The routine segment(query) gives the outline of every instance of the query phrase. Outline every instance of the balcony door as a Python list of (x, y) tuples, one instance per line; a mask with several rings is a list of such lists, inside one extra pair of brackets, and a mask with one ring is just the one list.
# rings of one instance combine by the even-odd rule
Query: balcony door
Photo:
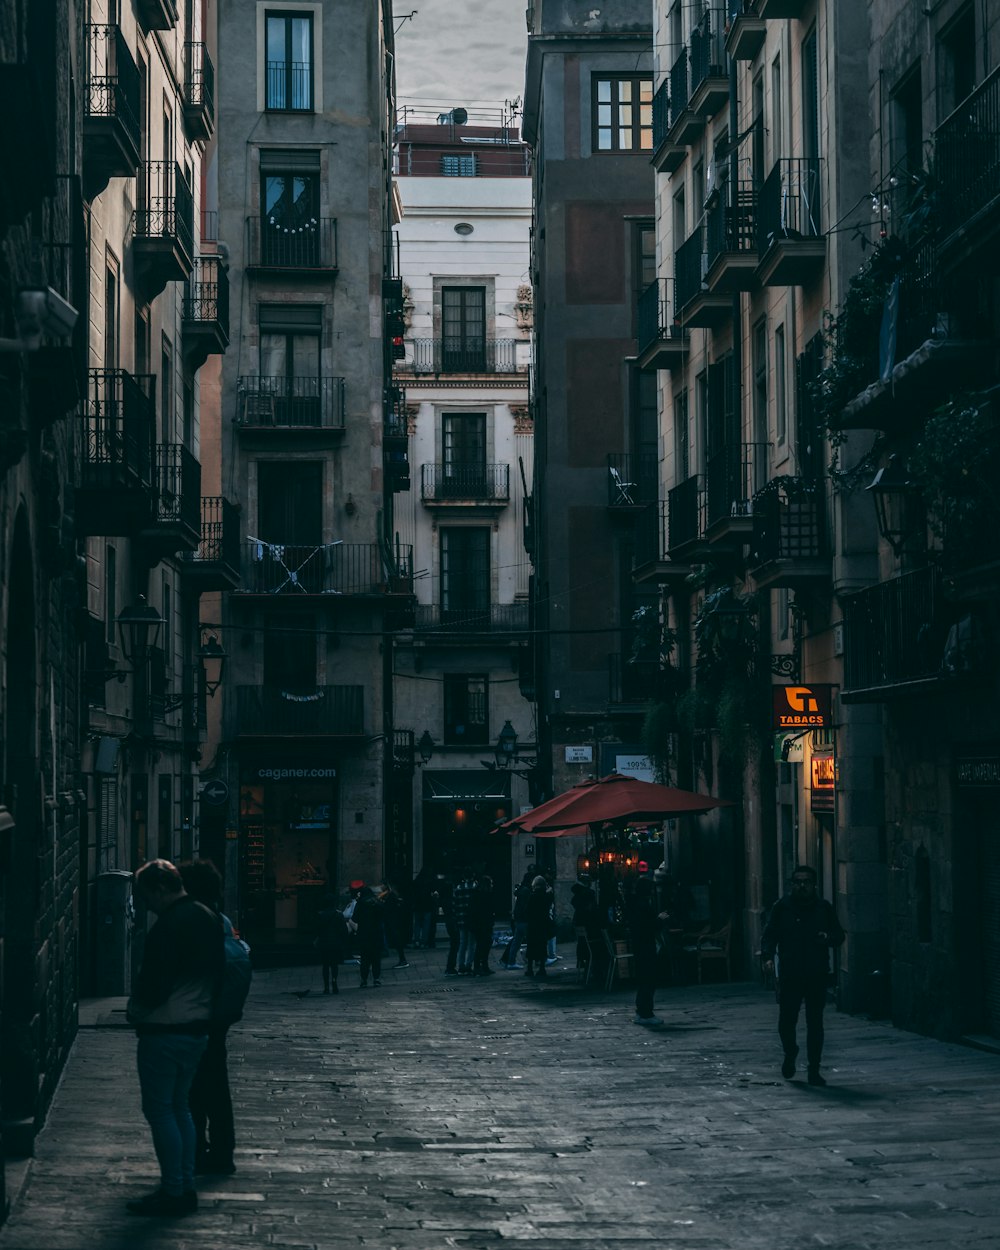
[(478, 413), (452, 413), (444, 415), (442, 423), (442, 493), (452, 497), (481, 497), (486, 486), (487, 442), (487, 428), (486, 415)]
[(322, 543), (322, 464), (318, 461), (260, 461), (257, 465), (258, 511), (257, 537), (268, 543), (299, 547), (316, 547)]
[(320, 260), (319, 175), (314, 173), (288, 171), (284, 172), (265, 172), (262, 178), (261, 265), (288, 268), (317, 268)]
[(485, 308), (486, 287), (443, 287), (442, 292), (442, 372), (484, 372), (486, 368)]
[(276, 424), (284, 426), (316, 426), (322, 424), (320, 417), (320, 379), (322, 308), (318, 305), (295, 306), (285, 305), (261, 305), (259, 312), (260, 336), (260, 389), (262, 394), (273, 397)]
[(317, 691), (317, 658), (314, 617), (310, 613), (295, 612), (270, 612), (266, 615), (263, 633), (263, 679), (265, 691), (276, 692), (271, 697), (305, 697)]
[(487, 629), (489, 624), (491, 571), (490, 566), (490, 528), (481, 527), (443, 527), (440, 531), (441, 579), (441, 623), (461, 624), (466, 627)]

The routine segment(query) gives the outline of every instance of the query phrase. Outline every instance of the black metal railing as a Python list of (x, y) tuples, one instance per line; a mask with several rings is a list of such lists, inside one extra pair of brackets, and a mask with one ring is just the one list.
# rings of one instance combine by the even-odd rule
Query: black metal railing
[(755, 207), (756, 191), (752, 183), (742, 182), (737, 185), (734, 199), (731, 187), (727, 186), (723, 193), (708, 210), (706, 218), (707, 262), (710, 267), (717, 257), (724, 253), (756, 254), (758, 247), (755, 219)]
[(752, 515), (752, 501), (755, 494), (766, 483), (768, 443), (750, 443), (739, 445), (728, 445), (707, 459), (705, 477), (706, 525), (710, 526), (726, 519), (748, 517)]
[(412, 546), (402, 544), (389, 553), (378, 544), (350, 544), (340, 543), (286, 544), (249, 537), (243, 543), (241, 567), (241, 591), (248, 594), (289, 595), (369, 595), (403, 593), (412, 583)]
[(181, 168), (174, 161), (147, 161), (140, 172), (138, 206), (135, 211), (135, 240), (148, 240), (173, 237), (188, 255), (193, 255), (194, 227), (193, 194)]
[(217, 209), (210, 210), (202, 208), (200, 212), (200, 243), (218, 243), (219, 235), (218, 222), (220, 217)]
[(672, 66), (669, 75), (671, 125), (687, 107), (690, 96), (689, 79), (688, 49), (684, 47)]
[(243, 376), (238, 383), (237, 424), (244, 427), (282, 429), (343, 429), (345, 416), (345, 379), (340, 377)]
[(364, 706), (364, 687), (359, 685), (329, 685), (313, 690), (284, 690), (270, 686), (240, 686), (236, 688), (236, 722), (238, 734), (243, 737), (358, 737), (365, 733)]
[(943, 601), (938, 570), (931, 567), (900, 576), (844, 598), (845, 649), (845, 691), (868, 690), (902, 685), (962, 671), (963, 662), (971, 658), (961, 656), (959, 645), (949, 660), (947, 643), (954, 616)]
[(336, 270), (338, 263), (337, 234), (337, 218), (312, 218), (292, 224), (284, 223), (279, 218), (265, 217), (248, 217), (247, 222), (247, 263), (250, 267), (289, 270)]
[(684, 243), (680, 246), (675, 255), (675, 294), (676, 302), (675, 311), (679, 312), (704, 289), (707, 260), (704, 230), (700, 224)]
[(666, 560), (668, 551), (669, 518), (668, 505), (666, 501), (651, 502), (637, 517), (634, 539), (634, 554), (633, 567), (637, 569)]
[(897, 322), (896, 361), (902, 360), (929, 339), (935, 332), (939, 315), (946, 309), (936, 263), (937, 249), (933, 239), (926, 238), (914, 246), (907, 257), (900, 274), (899, 299)]
[(311, 62), (268, 61), (266, 69), (266, 95), (265, 106), (267, 110), (282, 111), (311, 111), (313, 107), (313, 95), (312, 86), (313, 70)]
[(419, 631), (428, 631), (472, 633), (500, 633), (525, 632), (529, 627), (529, 605), (525, 603), (487, 604), (481, 607), (461, 608), (444, 608), (437, 604), (417, 604), (415, 611), (415, 628)]
[(408, 437), (408, 431), (406, 407), (406, 393), (398, 387), (389, 387), (386, 393), (384, 414), (385, 420), (385, 435), (390, 438), (397, 439), (404, 439)]
[(758, 251), (762, 257), (774, 242), (814, 239), (821, 237), (821, 191), (819, 158), (782, 158), (777, 161), (761, 187), (757, 217), (758, 227)]
[(199, 524), (200, 541), (197, 550), (182, 555), (183, 560), (198, 564), (222, 564), (237, 574), (240, 567), (239, 509), (224, 496), (201, 497)]
[(691, 33), (689, 52), (690, 61), (689, 92), (693, 96), (703, 82), (710, 78), (728, 78), (728, 55), (725, 48), (726, 14), (723, 8), (706, 10), (699, 24)]
[(779, 560), (814, 560), (824, 555), (822, 495), (819, 485), (799, 478), (773, 479), (764, 489), (756, 494), (752, 503), (754, 526), (754, 559), (761, 565)]
[(149, 375), (133, 376), (122, 370), (91, 370), (89, 377), (89, 395), (84, 415), (83, 462), (83, 486), (153, 486), (153, 441), (155, 426), (155, 376)]
[(628, 655), (610, 654), (608, 658), (609, 664), (609, 704), (616, 705), (646, 703), (655, 698), (659, 685), (662, 672), (660, 664), (655, 661), (633, 661)]
[(184, 447), (179, 444), (156, 444), (154, 453), (156, 489), (157, 493), (155, 519), (158, 524), (182, 524), (195, 533), (200, 532), (201, 516), (201, 466), (198, 460)]
[(412, 344), (412, 356), (410, 365), (415, 373), (428, 374), (464, 373), (503, 374), (516, 373), (522, 369), (517, 360), (517, 340), (463, 339), (444, 338), (440, 339), (413, 339)]
[(608, 507), (630, 507), (646, 505), (655, 501), (658, 493), (658, 461), (655, 452), (609, 453), (607, 458), (608, 468)]
[(450, 464), (424, 464), (421, 469), (421, 499), (428, 500), (467, 499), (487, 501), (505, 501), (509, 499), (509, 464), (472, 464), (454, 463)]
[(137, 151), (140, 145), (140, 85), (139, 72), (120, 27), (115, 25), (89, 24), (85, 27), (87, 74), (84, 101), (85, 113), (88, 118), (113, 118), (122, 126)]
[(673, 297), (675, 284), (673, 278), (658, 278), (639, 295), (637, 310), (637, 344), (640, 355), (657, 341), (683, 338), (683, 332), (674, 319), (675, 306)]
[(742, 16), (757, 16), (757, 0), (728, 0), (727, 9), (730, 23)]
[(671, 124), (670, 85), (669, 79), (665, 79), (654, 95), (652, 103), (652, 139), (654, 153), (666, 141)]
[(215, 69), (211, 57), (205, 44), (201, 42), (186, 42), (184, 46), (185, 62), (185, 106), (203, 108), (210, 119), (214, 118)]
[(196, 258), (185, 294), (183, 314), (185, 320), (197, 323), (217, 323), (229, 337), (229, 288), (228, 275), (218, 256), (210, 255)]
[(668, 491), (667, 506), (667, 551), (673, 550), (698, 541), (703, 534), (704, 488), (700, 475), (693, 475)]
[(942, 237), (954, 233), (1000, 196), (1000, 67), (997, 67), (954, 111), (936, 130), (934, 151), (935, 179), (940, 197)]

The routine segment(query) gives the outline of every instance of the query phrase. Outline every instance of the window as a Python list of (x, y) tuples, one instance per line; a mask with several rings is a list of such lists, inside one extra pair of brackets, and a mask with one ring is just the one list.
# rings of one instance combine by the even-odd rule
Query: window
[(759, 490), (766, 484), (768, 464), (768, 349), (766, 327), (766, 320), (762, 318), (753, 328), (753, 422), (755, 447), (753, 451), (753, 491)]
[(635, 225), (635, 243), (634, 274), (636, 295), (646, 290), (657, 278), (656, 253), (656, 233), (654, 225), (644, 223)]
[(477, 173), (477, 159), (474, 153), (457, 155), (441, 155), (441, 175), (448, 177), (475, 177)]
[(320, 264), (319, 173), (298, 170), (276, 171), (262, 170), (262, 194), (261, 249), (260, 263), (265, 266), (315, 268)]
[(595, 78), (593, 89), (593, 143), (595, 151), (652, 151), (652, 79), (643, 75), (617, 78)]
[(672, 208), (672, 233), (673, 245), (675, 252), (686, 239), (686, 200), (683, 184), (673, 197)]
[(708, 376), (707, 371), (701, 371), (695, 378), (695, 416), (696, 426), (701, 438), (701, 462), (703, 468), (708, 456), (713, 453), (715, 449), (711, 442), (709, 424), (708, 387)]
[(443, 679), (444, 693), (444, 739), (446, 744), (460, 744), (481, 745), (489, 742), (488, 708), (488, 678), (484, 675), (458, 674), (446, 674)]
[(779, 444), (785, 443), (787, 438), (786, 360), (785, 328), (782, 324), (775, 329), (774, 342), (775, 357), (774, 366), (775, 418), (776, 438)]
[(890, 110), (890, 131), (891, 145), (890, 160), (893, 168), (919, 172), (923, 165), (922, 88), (920, 68), (918, 64), (892, 92)]
[(938, 74), (938, 121), (942, 120), (956, 108), (973, 90), (976, 84), (976, 68), (975, 14), (973, 7), (970, 3), (948, 26), (938, 40), (937, 68)]
[(160, 387), (161, 403), (161, 441), (165, 443), (172, 442), (174, 433), (174, 415), (173, 361), (172, 348), (169, 340), (163, 335), (161, 342), (161, 383)]
[(105, 636), (107, 644), (116, 644), (117, 599), (117, 555), (116, 548), (109, 544), (105, 550)]
[(98, 871), (103, 872), (118, 868), (118, 788), (116, 778), (102, 777), (99, 783), (98, 804)]
[(280, 111), (311, 111), (313, 107), (313, 44), (312, 16), (308, 14), (284, 14), (266, 13), (266, 109)]
[(136, 306), (134, 314), (133, 338), (134, 342), (134, 372), (137, 377), (150, 373), (151, 346), (150, 341), (150, 327), (148, 307), (140, 307)]
[(164, 664), (167, 671), (172, 670), (173, 650), (173, 610), (171, 586), (164, 573), (161, 582), (161, 613), (163, 620), (163, 640)]
[(444, 416), (442, 422), (443, 488), (446, 494), (451, 489), (460, 494), (467, 494), (469, 490), (482, 489), (485, 485), (487, 454), (487, 423), (485, 414), (451, 413)]
[(286, 461), (258, 461), (257, 470), (258, 500), (258, 536), (267, 542), (305, 546), (319, 546), (322, 542), (322, 463), (315, 461)]
[(818, 54), (816, 30), (814, 26), (801, 44), (803, 155), (807, 158), (817, 158), (820, 154), (819, 129), (819, 119)]
[(490, 605), (490, 530), (483, 527), (443, 527), (440, 531), (441, 579), (441, 618), (443, 623), (461, 623), (470, 628), (488, 628)]
[(271, 611), (264, 616), (263, 643), (263, 679), (265, 688), (280, 694), (303, 695), (315, 694), (317, 688), (317, 664), (314, 616), (298, 611), (291, 612)]
[(485, 317), (486, 291), (484, 287), (443, 287), (442, 292), (442, 372), (483, 372), (486, 366)]
[(119, 272), (117, 259), (109, 252), (106, 257), (105, 312), (104, 335), (104, 368), (108, 371), (118, 369), (119, 353)]
[(274, 398), (274, 423), (285, 426), (321, 426), (323, 418), (321, 408), (323, 394), (320, 374), (322, 313), (322, 305), (260, 305), (258, 314), (260, 333), (259, 359), (260, 391)]
[(775, 57), (771, 67), (771, 161), (772, 165), (783, 156), (784, 141), (784, 112), (782, 74), (780, 57)]
[(182, 434), (184, 447), (193, 453), (194, 446), (195, 411), (193, 377), (185, 371), (182, 376), (182, 415), (183, 429)]
[(766, 178), (765, 159), (765, 122), (764, 77), (762, 72), (754, 76), (752, 91), (753, 96), (752, 172), (752, 179), (759, 186)]
[(690, 473), (689, 421), (688, 406), (688, 392), (685, 388), (674, 397), (675, 470), (674, 479), (678, 484), (689, 479)]

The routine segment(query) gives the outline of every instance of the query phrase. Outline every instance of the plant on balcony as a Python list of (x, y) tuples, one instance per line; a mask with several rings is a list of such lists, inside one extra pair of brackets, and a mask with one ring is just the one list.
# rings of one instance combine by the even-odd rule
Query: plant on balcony
[[(696, 687), (714, 709), (714, 725), (718, 731), (722, 760), (747, 762), (769, 728), (768, 667), (760, 662), (760, 638), (757, 626), (757, 604), (754, 596), (737, 594), (732, 586), (727, 585), (705, 596), (694, 621), (694, 633), (697, 650)], [(692, 710), (697, 714), (705, 707), (700, 698)]]

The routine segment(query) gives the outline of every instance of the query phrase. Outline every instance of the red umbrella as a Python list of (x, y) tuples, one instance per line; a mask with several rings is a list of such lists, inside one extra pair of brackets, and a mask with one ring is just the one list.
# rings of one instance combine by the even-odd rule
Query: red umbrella
[(653, 821), (684, 814), (703, 813), (712, 809), (732, 805), (729, 801), (644, 781), (617, 773), (612, 773), (602, 779), (577, 785), (500, 827), (509, 834), (524, 832), (539, 836), (558, 836), (584, 832), (583, 826), (624, 820)]

